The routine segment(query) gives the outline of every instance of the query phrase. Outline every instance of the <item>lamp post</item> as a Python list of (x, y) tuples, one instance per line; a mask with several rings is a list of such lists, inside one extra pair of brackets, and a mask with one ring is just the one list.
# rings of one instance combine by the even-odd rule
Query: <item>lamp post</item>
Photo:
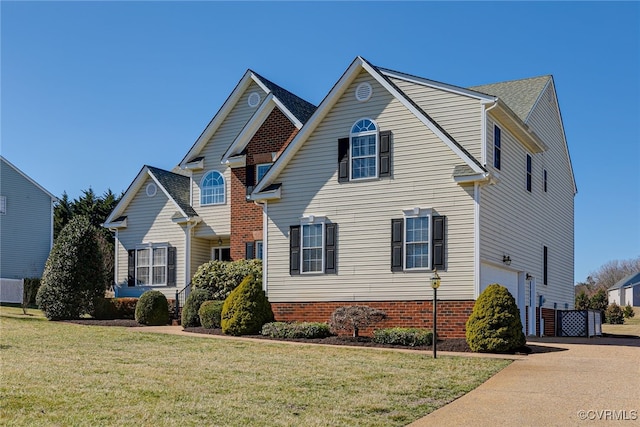
[(437, 273), (437, 269), (434, 269), (434, 274), (431, 279), (431, 286), (433, 289), (434, 294), (433, 301), (433, 359), (437, 358), (437, 289), (440, 287), (441, 279)]

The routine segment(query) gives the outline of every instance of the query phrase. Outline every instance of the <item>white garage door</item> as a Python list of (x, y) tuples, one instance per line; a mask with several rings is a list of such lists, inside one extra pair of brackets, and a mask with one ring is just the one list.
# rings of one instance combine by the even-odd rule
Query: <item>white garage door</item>
[(480, 284), (480, 293), (490, 284), (497, 283), (507, 288), (515, 300), (519, 308), (524, 329), (525, 322), (524, 283), (520, 287), (518, 281), (518, 273), (484, 263), (481, 265)]

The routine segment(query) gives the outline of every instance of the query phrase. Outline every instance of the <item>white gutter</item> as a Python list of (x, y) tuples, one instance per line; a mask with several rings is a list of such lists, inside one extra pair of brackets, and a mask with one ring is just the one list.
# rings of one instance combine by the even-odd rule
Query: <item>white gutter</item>
[(477, 299), (480, 293), (480, 184), (476, 181), (474, 184), (474, 298)]
[(488, 115), (487, 113), (498, 105), (497, 101), (494, 97), (493, 104), (487, 109), (487, 103), (483, 103), (482, 106), (483, 107), (481, 127), (482, 127), (481, 132), (482, 132), (481, 141), (482, 145), (481, 150), (481, 162), (486, 168), (487, 164), (487, 119)]

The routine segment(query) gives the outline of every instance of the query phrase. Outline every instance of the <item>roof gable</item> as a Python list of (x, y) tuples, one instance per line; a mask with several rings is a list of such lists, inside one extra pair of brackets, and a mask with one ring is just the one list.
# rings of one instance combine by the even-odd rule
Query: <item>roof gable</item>
[(607, 290), (613, 290), (640, 284), (640, 272), (636, 272), (638, 273), (633, 273), (626, 276), (617, 282)]
[[(258, 113), (277, 106), (299, 129), (309, 119), (316, 107), (251, 70), (247, 70), (227, 99), (180, 163), (180, 167), (184, 168), (193, 158), (198, 156), (239, 101), (249, 86), (254, 82), (266, 93), (256, 111), (242, 129), (257, 129), (265, 117)], [(232, 145), (235, 144), (234, 150), (228, 149), (224, 157), (233, 154), (243, 142), (248, 143), (243, 137), (240, 142), (234, 140)], [(256, 128), (256, 121), (260, 122)]]
[(486, 169), (437, 123), (377, 68), (358, 55), (321, 103), (306, 125), (302, 129), (256, 187), (254, 193), (260, 192), (271, 185), (275, 179), (333, 107), (341, 97), (349, 86), (357, 77), (363, 69), (367, 72), (412, 113), (455, 153), (460, 157), (463, 162), (478, 174), (487, 173)]
[(122, 196), (121, 200), (107, 218), (103, 225), (107, 228), (114, 223), (122, 222), (124, 213), (131, 202), (141, 189), (148, 178), (151, 178), (166, 196), (170, 200), (171, 200), (181, 215), (186, 218), (194, 218), (198, 215), (190, 204), (190, 178), (186, 176), (181, 175), (161, 169), (145, 165), (141, 170)]
[(10, 162), (4, 157), (0, 155), (0, 161), (8, 166), (41, 191), (51, 198), (53, 202), (57, 202), (58, 198), (45, 189), (45, 188), (38, 183)]

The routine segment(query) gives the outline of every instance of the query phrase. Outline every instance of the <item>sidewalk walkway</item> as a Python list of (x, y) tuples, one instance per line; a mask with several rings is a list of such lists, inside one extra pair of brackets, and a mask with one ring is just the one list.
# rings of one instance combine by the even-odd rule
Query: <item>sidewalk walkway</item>
[(640, 425), (640, 339), (602, 338), (583, 339), (541, 338), (527, 343), (559, 350), (529, 355), (523, 359), (516, 360), (509, 366), (476, 389), (410, 425), (412, 427), (439, 426), (583, 426), (618, 425), (635, 426)]

